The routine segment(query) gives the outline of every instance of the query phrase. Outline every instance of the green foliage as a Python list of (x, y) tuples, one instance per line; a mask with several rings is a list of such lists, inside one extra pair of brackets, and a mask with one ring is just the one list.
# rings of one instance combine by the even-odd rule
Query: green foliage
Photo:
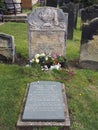
[(98, 0), (71, 0), (72, 2), (77, 3), (83, 3), (84, 6), (89, 6), (94, 4), (98, 4)]
[(83, 5), (85, 6), (89, 6), (94, 4), (98, 4), (98, 0), (81, 0), (81, 3), (85, 4)]
[(5, 9), (4, 0), (0, 0), (0, 8)]
[(25, 57), (28, 57), (28, 40), (27, 27), (27, 23), (16, 23), (14, 22), (10, 23), (12, 22), (8, 22), (6, 23), (0, 27), (0, 32), (5, 33), (11, 35), (15, 36), (14, 37), (16, 49), (16, 53), (18, 53)]

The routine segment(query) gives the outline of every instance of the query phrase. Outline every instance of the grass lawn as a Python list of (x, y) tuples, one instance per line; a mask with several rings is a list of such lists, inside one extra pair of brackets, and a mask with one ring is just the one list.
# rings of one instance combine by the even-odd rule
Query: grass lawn
[[(61, 82), (65, 84), (66, 92), (68, 100), (68, 105), (70, 114), (71, 124), (71, 129), (69, 130), (98, 130), (98, 71), (96, 71), (88, 69), (81, 69), (77, 67), (72, 66), (71, 64), (73, 61), (77, 65), (78, 63), (80, 47), (80, 42), (81, 32), (79, 28), (79, 23), (78, 21), (78, 26), (76, 30), (74, 32), (74, 39), (72, 40), (67, 40), (66, 55), (69, 67), (69, 70), (73, 72), (73, 75), (72, 75), (64, 69), (61, 70), (43, 71), (37, 66), (38, 67), (32, 67), (20, 66), (16, 64), (4, 64), (0, 61), (0, 130), (15, 130), (15, 126), (21, 109), (22, 103), (26, 89), (28, 83), (35, 81), (42, 80), (46, 80), (57, 81)], [(0, 26), (0, 32), (6, 33), (14, 36), (16, 48), (16, 52), (21, 54), (24, 57), (28, 59), (28, 41), (27, 24), (25, 23), (13, 23), (9, 22)], [(56, 128), (55, 128), (51, 130), (56, 130)]]

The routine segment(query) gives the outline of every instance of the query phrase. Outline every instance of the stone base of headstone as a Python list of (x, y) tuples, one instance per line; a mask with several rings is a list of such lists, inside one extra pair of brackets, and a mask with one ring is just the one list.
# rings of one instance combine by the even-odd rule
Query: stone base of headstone
[[(50, 128), (54, 127), (58, 128), (58, 130), (69, 130), (70, 125), (69, 112), (68, 113), (67, 99), (66, 95), (65, 88), (64, 84), (58, 83), (60, 82), (46, 81), (37, 81), (39, 82), (34, 82), (29, 85), (28, 86), (25, 97), (24, 96), (23, 104), (20, 115), (19, 116), (16, 127), (17, 127), (17, 130), (45, 130), (45, 128), (52, 129)], [(40, 120), (37, 118), (36, 117), (42, 118), (43, 120), (43, 122), (40, 118)], [(41, 117), (40, 117), (38, 113), (42, 114), (41, 115)], [(48, 113), (52, 113), (53, 111), (53, 114), (51, 115)], [(62, 112), (64, 112), (64, 118), (62, 113)], [(31, 118), (31, 120), (27, 120), (27, 119)], [(57, 118), (57, 121), (53, 119)], [(46, 112), (46, 115), (43, 113)], [(37, 98), (36, 99), (36, 94), (37, 96)], [(50, 97), (51, 98), (46, 98), (48, 97)], [(52, 95), (50, 94), (51, 92), (52, 94)], [(38, 98), (40, 96), (42, 97)], [(51, 104), (52, 102), (53, 106)], [(37, 110), (34, 109), (37, 108)], [(51, 91), (46, 91), (49, 90)], [(56, 95), (56, 99), (55, 97)], [(44, 96), (45, 98), (43, 98)], [(31, 99), (32, 97), (32, 101)], [(49, 106), (47, 106), (48, 104)], [(47, 108), (49, 107), (49, 109)], [(29, 108), (29, 112), (28, 110)], [(38, 110), (39, 108), (39, 112)], [(52, 116), (52, 120), (51, 118)], [(59, 89), (56, 89), (57, 88)], [(39, 102), (41, 103), (38, 103)], [(43, 106), (40, 106), (41, 105)], [(57, 112), (58, 111), (60, 112)]]
[(91, 69), (98, 70), (98, 62), (88, 61), (84, 61), (80, 62), (80, 67), (87, 69)]

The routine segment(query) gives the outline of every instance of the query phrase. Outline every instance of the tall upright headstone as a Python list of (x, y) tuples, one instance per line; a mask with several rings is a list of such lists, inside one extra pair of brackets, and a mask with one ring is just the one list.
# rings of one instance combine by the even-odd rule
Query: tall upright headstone
[(80, 66), (84, 68), (98, 69), (98, 18), (93, 19), (92, 22), (91, 20), (89, 24), (83, 24), (82, 31), (81, 45), (80, 52)]
[(74, 14), (74, 26), (75, 30), (77, 27), (77, 23), (78, 15), (79, 7), (79, 3), (75, 3)]
[(64, 13), (68, 13), (68, 33), (67, 38), (69, 39), (73, 39), (74, 27), (74, 7), (75, 7), (73, 2), (68, 2), (70, 3), (67, 3), (64, 5), (60, 7), (63, 11)]
[(66, 42), (67, 28), (68, 18), (68, 14), (64, 14), (62, 10), (57, 8), (51, 7), (39, 7), (41, 8), (37, 8), (31, 12), (30, 16), (28, 18), (28, 25), (29, 43), (29, 58), (31, 59), (37, 54), (43, 53), (50, 54), (54, 53), (55, 52), (56, 54), (65, 56)]

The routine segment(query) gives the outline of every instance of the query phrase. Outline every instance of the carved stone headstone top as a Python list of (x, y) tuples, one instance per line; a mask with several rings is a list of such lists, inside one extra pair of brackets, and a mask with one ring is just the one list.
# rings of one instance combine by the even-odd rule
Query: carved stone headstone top
[(65, 13), (60, 9), (52, 7), (39, 7), (41, 8), (36, 8), (36, 9), (32, 11), (28, 18), (28, 24), (29, 48), (29, 59), (31, 60), (37, 54), (45, 53), (46, 55), (50, 54), (55, 53), (58, 55), (62, 55), (65, 56), (65, 48), (66, 44), (67, 30), (68, 19), (68, 15), (67, 13), (63, 14)]
[(48, 27), (48, 29), (52, 29), (57, 30), (55, 29), (61, 30), (59, 29), (67, 30), (67, 16), (68, 18), (67, 14), (65, 19), (64, 13), (60, 9), (51, 7), (39, 7), (41, 8), (37, 8), (31, 12), (30, 16), (28, 18), (28, 22), (31, 30), (44, 30), (42, 29), (46, 30)]
[(0, 60), (4, 57), (7, 59), (12, 59), (13, 63), (15, 59), (15, 51), (14, 38), (13, 36), (1, 33), (0, 36)]
[(30, 84), (27, 97), (22, 118), (23, 121), (63, 121), (65, 120), (64, 109), (64, 104), (62, 92), (62, 84), (58, 82), (48, 81), (38, 81), (40, 82), (36, 82), (30, 83)]

